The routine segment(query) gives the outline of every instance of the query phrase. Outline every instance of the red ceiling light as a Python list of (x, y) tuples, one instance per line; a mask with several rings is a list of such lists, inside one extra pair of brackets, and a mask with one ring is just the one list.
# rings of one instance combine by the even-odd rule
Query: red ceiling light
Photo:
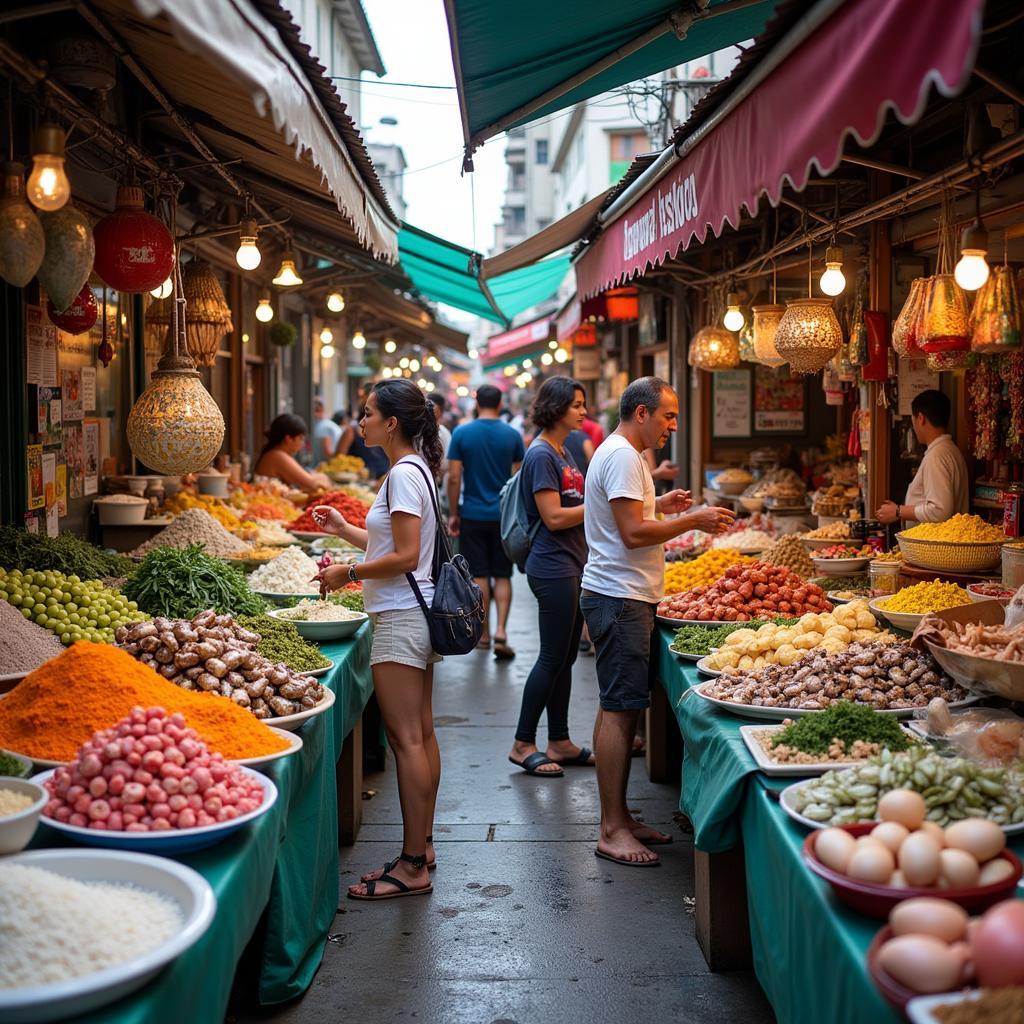
[(118, 188), (116, 210), (98, 222), (93, 229), (96, 247), (95, 270), (107, 285), (120, 292), (141, 293), (157, 288), (169, 277), (173, 265), (174, 245), (171, 233), (161, 221), (144, 210), (144, 192), (138, 186)]

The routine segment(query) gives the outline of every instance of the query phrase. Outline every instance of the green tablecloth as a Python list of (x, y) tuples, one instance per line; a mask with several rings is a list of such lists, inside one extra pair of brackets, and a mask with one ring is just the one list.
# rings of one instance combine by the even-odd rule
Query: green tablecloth
[[(801, 848), (807, 832), (783, 812), (774, 795), (793, 779), (771, 779), (759, 773), (740, 736), (739, 726), (753, 722), (722, 712), (693, 695), (683, 697), (700, 678), (693, 663), (679, 661), (668, 649), (672, 634), (660, 630), (659, 675), (679, 723), (684, 745), (683, 785), (680, 806), (693, 823), (697, 848), (709, 853), (723, 852), (736, 844), (742, 831), (754, 968), (781, 1024), (895, 1024), (901, 1018), (883, 1001), (866, 970), (866, 950), (883, 922), (850, 911), (836, 901), (829, 886), (803, 866)], [(1018, 855), (1024, 855), (1024, 840), (1010, 843)]]
[[(304, 746), (298, 755), (273, 763), (269, 773), (280, 791), (275, 808), (228, 840), (212, 848), (176, 858), (198, 870), (212, 886), (218, 902), (216, 918), (203, 938), (144, 989), (114, 1004), (74, 1020), (78, 1024), (221, 1024), (226, 1012), (236, 965), (266, 910), (258, 997), (263, 1004), (279, 1003), (301, 994), (309, 986), (321, 960), (328, 931), (337, 909), (339, 878), (338, 830), (335, 767), (344, 741), (355, 725), (372, 691), (369, 657), (371, 634), (368, 624), (351, 641), (322, 646), (337, 667), (323, 680), (338, 696), (333, 709), (307, 722), (301, 730)], [(50, 833), (37, 846), (49, 844)]]

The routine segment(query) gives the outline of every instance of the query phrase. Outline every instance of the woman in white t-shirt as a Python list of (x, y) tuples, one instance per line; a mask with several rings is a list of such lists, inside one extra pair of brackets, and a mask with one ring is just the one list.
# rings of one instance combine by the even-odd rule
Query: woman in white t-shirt
[(434, 730), (431, 702), (434, 663), (442, 659), (432, 651), (426, 618), (405, 575), (412, 572), (428, 607), (433, 596), (432, 568), (437, 527), (435, 479), (442, 457), (433, 404), (407, 379), (378, 382), (369, 395), (359, 427), (367, 445), (384, 449), (391, 468), (367, 516), (365, 531), (352, 525), (335, 509), (318, 505), (312, 516), (321, 528), (367, 551), (365, 562), (330, 565), (319, 574), (322, 592), (339, 589), (352, 581), (363, 581), (364, 605), (374, 624), (371, 658), (374, 687), (391, 747), (395, 754), (403, 822), (402, 854), (348, 889), (352, 899), (380, 900), (432, 892), (428, 871), (434, 867), (432, 824), (440, 774), (440, 754)]

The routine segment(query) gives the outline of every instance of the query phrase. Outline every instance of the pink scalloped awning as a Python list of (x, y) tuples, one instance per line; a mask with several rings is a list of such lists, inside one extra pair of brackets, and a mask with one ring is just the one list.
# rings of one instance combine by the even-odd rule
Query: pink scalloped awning
[(848, 0), (678, 163), (632, 203), (576, 262), (577, 292), (582, 299), (632, 279), (707, 237), (708, 230), (719, 236), (727, 223), (736, 228), (743, 208), (753, 217), (763, 195), (775, 206), (786, 183), (802, 192), (815, 166), (822, 175), (831, 173), (841, 160), (847, 135), (865, 147), (876, 142), (890, 108), (903, 123), (912, 123), (922, 115), (932, 85), (941, 95), (954, 95), (964, 86), (973, 66), (981, 24), (983, 0), (959, 0), (954, 4), (916, 0)]

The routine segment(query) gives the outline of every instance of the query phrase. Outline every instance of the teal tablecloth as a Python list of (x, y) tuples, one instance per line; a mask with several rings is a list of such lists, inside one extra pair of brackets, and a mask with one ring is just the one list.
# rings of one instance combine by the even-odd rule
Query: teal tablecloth
[(335, 767), (344, 741), (356, 724), (373, 689), (369, 667), (370, 627), (366, 624), (351, 641), (323, 646), (323, 651), (337, 666), (323, 681), (338, 695), (332, 710), (307, 722), (301, 730), (304, 746), (298, 754), (272, 764), (270, 773), (280, 792), (273, 810), (226, 841), (210, 849), (177, 858), (199, 871), (212, 886), (218, 902), (216, 918), (204, 937), (145, 988), (114, 1004), (75, 1019), (75, 1024), (221, 1024), (226, 1012), (236, 965), (266, 910), (258, 997), (263, 1004), (281, 1003), (306, 991), (320, 964), (328, 931), (336, 913), (339, 882), (338, 830)]
[[(775, 794), (793, 779), (773, 780), (759, 773), (739, 734), (739, 726), (752, 722), (718, 710), (687, 691), (700, 679), (694, 664), (678, 660), (668, 649), (672, 634), (661, 630), (659, 650), (659, 675), (675, 713), (684, 743), (683, 785), (680, 806), (693, 823), (697, 848), (709, 853), (724, 852), (743, 839), (754, 969), (781, 1024), (894, 1024), (901, 1019), (878, 993), (866, 970), (866, 950), (883, 921), (857, 914), (837, 902), (828, 885), (803, 866), (801, 848), (807, 832), (783, 813)], [(1024, 855), (1024, 840), (1010, 844), (1019, 855)]]

